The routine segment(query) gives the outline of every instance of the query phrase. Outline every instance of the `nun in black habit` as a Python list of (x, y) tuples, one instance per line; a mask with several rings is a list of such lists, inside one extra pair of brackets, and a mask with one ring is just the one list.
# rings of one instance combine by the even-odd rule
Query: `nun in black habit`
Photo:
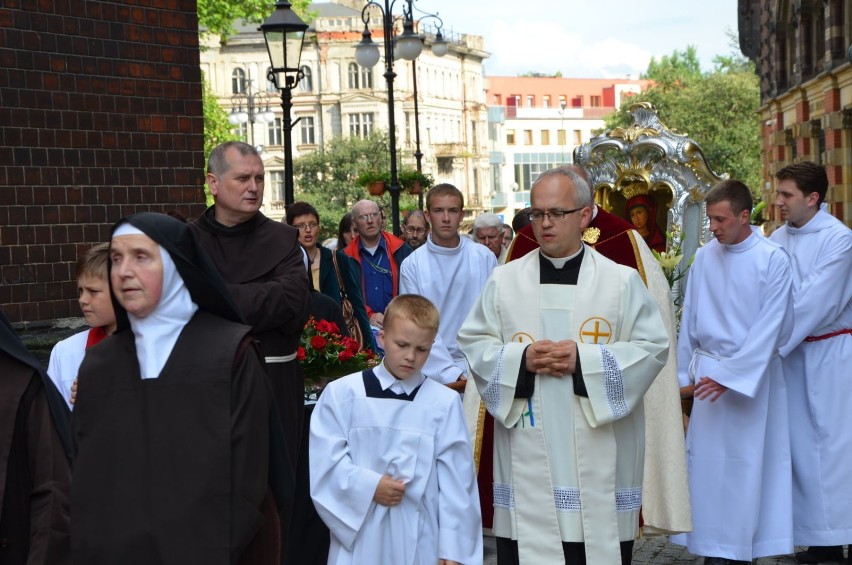
[(245, 326), (215, 267), (198, 245), (186, 223), (162, 214), (144, 213), (128, 217), (114, 226), (111, 239), (110, 284), (118, 325), (116, 333), (88, 351), (81, 367), (72, 427), (75, 455), (72, 498), (72, 545), (74, 562), (88, 564), (189, 564), (280, 563), (280, 537), (277, 511), (292, 495), (292, 476), (263, 362), (249, 327)]
[(25, 347), (5, 316), (0, 311), (0, 562), (4, 565), (62, 565), (71, 563), (69, 510), (70, 471), (69, 458), (71, 451), (69, 419), (70, 414), (66, 404), (39, 362)]

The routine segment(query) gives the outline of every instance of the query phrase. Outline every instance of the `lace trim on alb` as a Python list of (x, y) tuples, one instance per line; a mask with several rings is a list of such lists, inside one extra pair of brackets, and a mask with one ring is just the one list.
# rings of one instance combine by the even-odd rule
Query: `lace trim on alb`
[(623, 374), (613, 353), (604, 346), (600, 346), (601, 358), (601, 364), (604, 375), (604, 383), (606, 400), (609, 408), (615, 420), (628, 415), (629, 411), (625, 398), (625, 394), (623, 378)]

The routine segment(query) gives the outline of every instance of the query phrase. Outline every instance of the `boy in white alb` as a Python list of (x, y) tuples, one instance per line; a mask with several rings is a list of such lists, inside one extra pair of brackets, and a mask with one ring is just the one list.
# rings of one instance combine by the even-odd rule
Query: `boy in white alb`
[(72, 387), (87, 349), (113, 333), (116, 328), (116, 319), (111, 300), (108, 281), (107, 266), (109, 255), (109, 243), (101, 243), (90, 248), (78, 262), (76, 270), (78, 297), (78, 302), (86, 321), (90, 329), (71, 336), (57, 343), (51, 352), (48, 370), (48, 374), (67, 403), (73, 410), (72, 397)]
[(426, 242), (407, 258), (400, 267), (400, 293), (418, 294), (427, 298), (437, 306), (442, 322), (431, 352), (423, 368), (423, 373), (428, 377), (445, 384), (467, 379), (468, 370), (466, 361), (457, 341), (458, 331), (477, 299), (489, 276), (497, 265), (496, 257), (489, 249), (470, 240), (459, 236), (458, 229), (464, 213), (462, 193), (454, 186), (444, 183), (431, 188), (426, 196), (426, 216), (432, 227)]
[(386, 308), (383, 330), (377, 336), (386, 354), (380, 366), (336, 380), (326, 387), (312, 415), (309, 448), (311, 494), (318, 512), (331, 531), (330, 564), (366, 564), (423, 565), (482, 564), (483, 554), (480, 510), (471, 449), (459, 395), (421, 373), (438, 329), (439, 314), (433, 304), (419, 295), (399, 295)]

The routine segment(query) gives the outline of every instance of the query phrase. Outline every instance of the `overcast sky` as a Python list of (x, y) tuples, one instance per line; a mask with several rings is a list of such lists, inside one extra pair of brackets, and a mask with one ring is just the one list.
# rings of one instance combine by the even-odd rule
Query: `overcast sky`
[(485, 62), (486, 74), (493, 76), (512, 76), (530, 71), (549, 73), (560, 71), (565, 78), (605, 78), (639, 74), (645, 71), (652, 56), (658, 57), (695, 45), (704, 69), (710, 69), (715, 55), (727, 55), (733, 52), (726, 31), (737, 32), (737, 0), (417, 0), (415, 6), (440, 15), (447, 30), (484, 35), (486, 50), (492, 54)]

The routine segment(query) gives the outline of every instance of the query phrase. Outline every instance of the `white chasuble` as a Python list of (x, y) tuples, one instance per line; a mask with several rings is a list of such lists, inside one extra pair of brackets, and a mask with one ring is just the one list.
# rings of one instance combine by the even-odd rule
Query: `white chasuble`
[[(617, 265), (586, 246), (577, 285), (540, 285), (539, 251), (494, 271), (458, 337), (488, 411), (495, 417), (494, 492), (494, 535), (518, 540), (520, 561), (524, 563), (563, 563), (561, 541), (584, 542), (589, 563), (620, 563), (619, 541), (633, 540), (637, 531), (643, 467), (643, 396), (666, 360), (669, 340), (657, 309), (635, 270)], [(588, 398), (575, 395), (572, 377), (535, 376), (535, 392), (530, 399), (514, 398), (523, 351), (532, 342), (543, 339), (576, 341)]]

